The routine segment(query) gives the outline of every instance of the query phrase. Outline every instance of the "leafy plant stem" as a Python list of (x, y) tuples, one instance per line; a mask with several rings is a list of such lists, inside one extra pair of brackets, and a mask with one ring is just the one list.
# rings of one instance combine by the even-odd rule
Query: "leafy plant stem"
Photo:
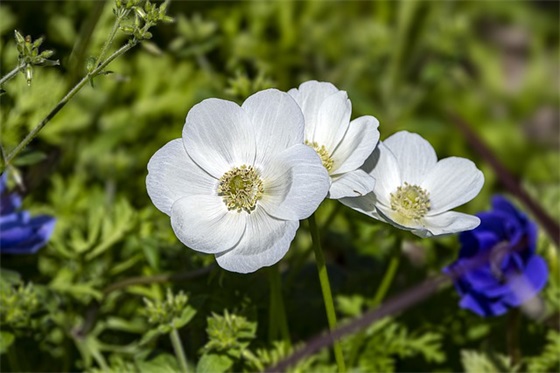
[[(319, 231), (314, 215), (312, 215), (308, 218), (313, 245), (321, 288), (325, 306), (330, 331), (336, 329), (337, 322), (332, 294), (325, 261), (320, 242)], [(333, 348), (339, 372), (345, 372), (346, 370), (344, 359), (340, 343), (336, 339), (333, 344)]]
[(270, 327), (269, 334), (273, 341), (274, 340), (279, 329), (282, 340), (289, 346), (291, 346), (291, 339), (287, 320), (285, 307), (283, 299), (281, 281), (281, 276), (278, 263), (270, 268), (269, 272), (270, 292)]
[(107, 52), (113, 41), (120, 25), (123, 19), (128, 15), (129, 11), (125, 11), (117, 15), (117, 17), (110, 33), (109, 36), (105, 42), (101, 51), (95, 62), (95, 67), (98, 67), (103, 58)]
[(23, 64), (20, 64), (15, 68), (3, 77), (0, 80), (0, 86), (1, 86), (6, 82), (16, 76), (18, 72), (20, 72), (25, 66), (25, 64), (21, 63)]
[(5, 160), (5, 164), (1, 165), (0, 172), (3, 172), (6, 167), (12, 159), (24, 149), (38, 134), (42, 129), (87, 83), (90, 79), (98, 74), (115, 59), (134, 47), (139, 42), (135, 39), (133, 39), (116, 51), (95, 69), (89, 73), (69, 91), (39, 124), (30, 131), (27, 135), (8, 155)]
[(182, 345), (178, 332), (176, 328), (173, 328), (170, 334), (171, 343), (172, 343), (175, 354), (179, 362), (181, 369), (182, 373), (187, 373), (188, 371), (188, 367), (186, 358)]
[(400, 256), (394, 255), (391, 259), (388, 267), (377, 290), (373, 299), (373, 305), (376, 306), (382, 302), (385, 297), (394, 278), (399, 265), (400, 260)]

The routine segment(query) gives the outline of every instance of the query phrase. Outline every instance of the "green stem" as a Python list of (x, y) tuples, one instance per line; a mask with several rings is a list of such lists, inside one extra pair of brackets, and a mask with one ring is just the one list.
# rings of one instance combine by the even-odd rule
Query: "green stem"
[(0, 80), (0, 86), (1, 86), (6, 82), (16, 76), (25, 66), (25, 64), (21, 64), (15, 68), (3, 77)]
[(276, 339), (279, 330), (282, 339), (288, 347), (291, 347), (291, 340), (283, 298), (281, 280), (281, 276), (278, 264), (276, 264), (269, 269), (270, 293), (270, 321), (269, 336), (272, 341)]
[(120, 24), (124, 17), (128, 15), (129, 11), (124, 11), (121, 15), (117, 15), (117, 19), (116, 19), (108, 38), (105, 42), (101, 51), (95, 62), (95, 67), (99, 67), (98, 66), (102, 60), (113, 41), (120, 25)]
[(47, 123), (68, 103), (70, 99), (84, 87), (90, 79), (98, 74), (115, 59), (134, 47), (138, 42), (137, 40), (133, 39), (116, 51), (94, 70), (88, 74), (69, 91), (66, 95), (37, 126), (30, 131), (27, 135), (8, 155), (5, 160), (5, 164), (0, 167), (0, 172), (3, 172), (7, 164), (33, 140)]
[(400, 256), (396, 255), (391, 258), (391, 259), (388, 267), (378, 288), (374, 297), (373, 301), (373, 305), (376, 306), (380, 304), (383, 300), (394, 278), (399, 265), (400, 260)]
[[(309, 223), (318, 272), (323, 297), (330, 330), (333, 331), (336, 327), (337, 323), (333, 299), (324, 256), (322, 251), (319, 234), (319, 230), (313, 214), (309, 218)], [(334, 352), (339, 372), (345, 372), (346, 370), (342, 349), (339, 341), (335, 340), (333, 343)]]
[(170, 334), (170, 338), (172, 343), (175, 354), (179, 362), (181, 368), (181, 372), (183, 373), (187, 373), (188, 371), (188, 367), (186, 358), (179, 335), (177, 329), (173, 328)]

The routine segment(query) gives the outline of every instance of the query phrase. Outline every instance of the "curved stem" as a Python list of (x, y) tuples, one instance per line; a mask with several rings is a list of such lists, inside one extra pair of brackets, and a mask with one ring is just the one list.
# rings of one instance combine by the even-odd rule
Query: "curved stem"
[(173, 328), (170, 334), (170, 338), (172, 343), (175, 354), (179, 362), (180, 367), (182, 373), (188, 373), (188, 367), (186, 358), (178, 332), (176, 328)]
[(3, 77), (0, 80), (0, 86), (4, 85), (3, 84), (17, 75), (17, 73), (21, 71), (25, 66), (25, 64), (20, 64), (15, 68)]
[(68, 103), (70, 99), (80, 91), (87, 83), (90, 79), (98, 74), (115, 59), (134, 47), (138, 42), (137, 40), (133, 39), (116, 51), (94, 70), (83, 78), (77, 85), (72, 88), (40, 123), (30, 131), (27, 135), (8, 155), (5, 160), (5, 164), (1, 166), (0, 173), (3, 172), (7, 164), (33, 140), (47, 123)]
[(380, 304), (383, 300), (393, 280), (397, 270), (400, 260), (400, 256), (394, 255), (391, 259), (388, 267), (378, 288), (374, 297), (373, 301), (373, 305), (376, 306)]
[[(328, 321), (330, 331), (336, 329), (337, 322), (332, 294), (325, 261), (320, 243), (319, 230), (316, 223), (314, 214), (309, 217), (309, 223), (310, 229), (319, 277), (323, 297)], [(339, 341), (334, 340), (333, 344), (333, 348), (339, 372), (345, 372), (346, 370), (342, 349)]]

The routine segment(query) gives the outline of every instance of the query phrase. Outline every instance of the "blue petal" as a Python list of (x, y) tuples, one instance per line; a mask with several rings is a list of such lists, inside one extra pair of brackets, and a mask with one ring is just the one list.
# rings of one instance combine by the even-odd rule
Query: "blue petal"
[(548, 269), (545, 260), (539, 256), (535, 255), (528, 262), (524, 272), (516, 275), (512, 275), (508, 280), (508, 284), (511, 290), (507, 297), (504, 297), (504, 302), (512, 306), (518, 306), (532, 298), (543, 288), (547, 281), (548, 277)]
[(4, 254), (29, 254), (34, 253), (46, 244), (53, 232), (56, 220), (52, 217), (44, 215), (30, 219), (26, 225), (22, 226), (15, 226), (10, 229), (5, 231), (7, 234), (2, 234), (0, 240), (0, 252)]

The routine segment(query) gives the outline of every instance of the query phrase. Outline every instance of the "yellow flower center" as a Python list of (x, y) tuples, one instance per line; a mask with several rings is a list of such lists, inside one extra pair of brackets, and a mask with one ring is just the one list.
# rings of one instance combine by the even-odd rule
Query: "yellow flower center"
[(430, 209), (429, 193), (417, 185), (411, 185), (406, 182), (403, 185), (398, 187), (396, 192), (390, 194), (391, 209), (397, 213), (401, 219), (400, 223), (405, 223), (411, 220), (418, 220), (424, 217)]
[(323, 165), (326, 169), (330, 172), (333, 166), (334, 161), (333, 161), (324, 145), (320, 145), (316, 142), (311, 142), (307, 140), (305, 140), (305, 144), (313, 148), (320, 157)]
[(217, 190), (218, 195), (222, 196), (224, 202), (229, 210), (237, 210), (238, 213), (244, 210), (249, 213), (254, 210), (257, 202), (262, 196), (264, 191), (263, 182), (256, 170), (251, 166), (242, 165), (234, 168), (227, 172), (220, 178)]

